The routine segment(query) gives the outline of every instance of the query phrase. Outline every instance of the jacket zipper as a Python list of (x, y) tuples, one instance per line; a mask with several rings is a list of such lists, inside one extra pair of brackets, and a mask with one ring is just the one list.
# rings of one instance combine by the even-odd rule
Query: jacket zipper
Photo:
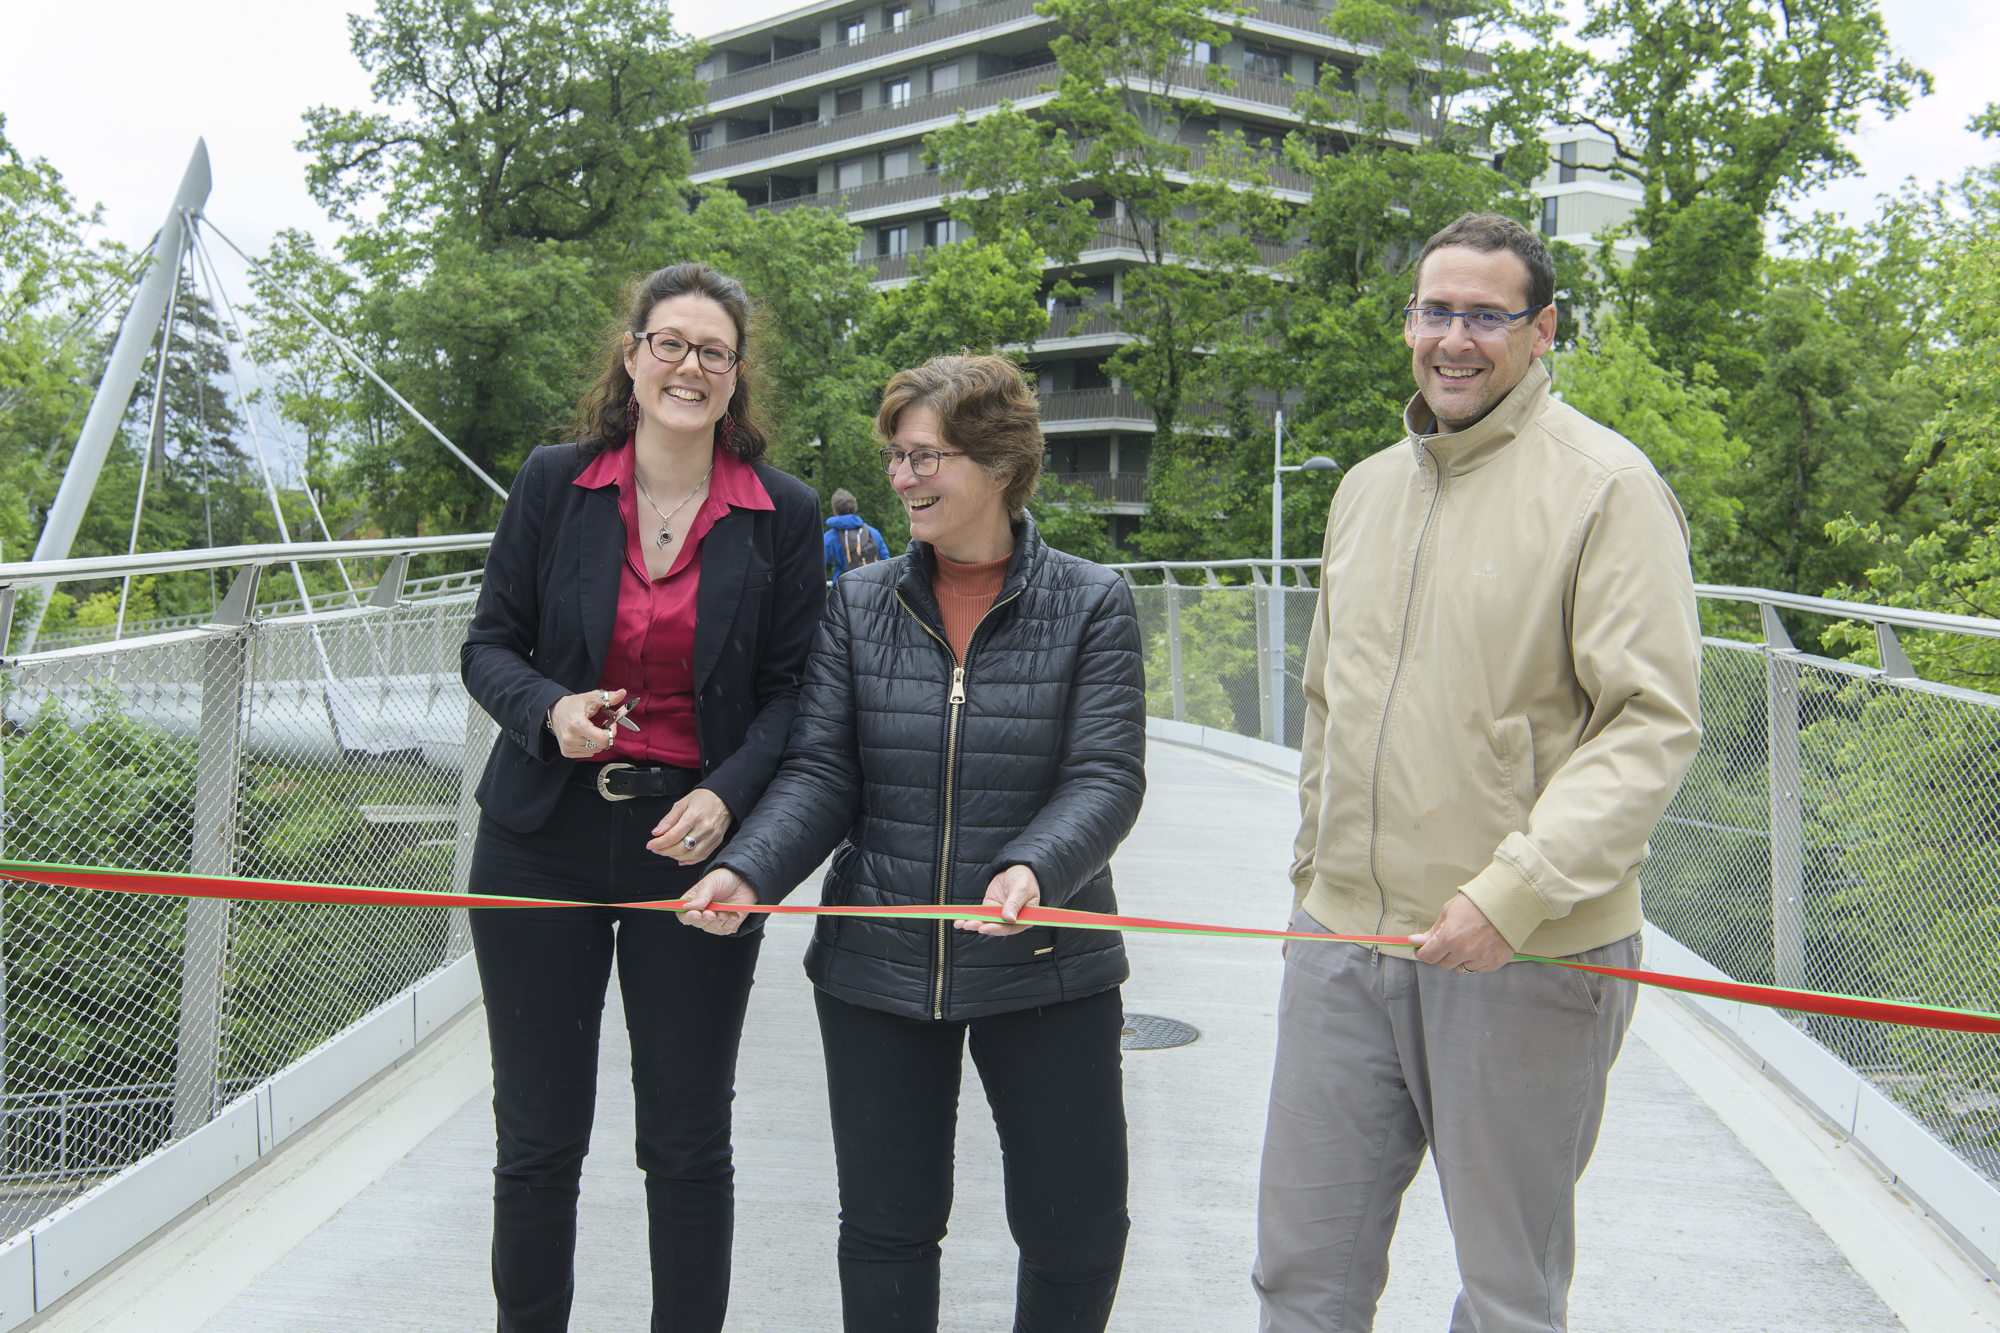
[[(1406, 660), (1411, 616), (1413, 612), (1418, 575), (1424, 559), (1428, 536), (1443, 490), (1443, 468), (1419, 440), (1419, 467), (1427, 456), (1437, 473), (1431, 502), (1420, 531), (1398, 646), (1398, 654), (1382, 715), (1379, 721), (1377, 744), (1371, 775), (1370, 846), (1370, 871), (1378, 892), (1378, 920), (1374, 933), (1380, 934), (1386, 921), (1386, 893), (1379, 878), (1379, 796), (1382, 754), (1388, 720), (1395, 704), (1402, 669)], [(1371, 956), (1379, 959), (1380, 947), (1372, 947)]]
[[(948, 696), (947, 748), (944, 781), (944, 825), (938, 869), (935, 901), (940, 908), (947, 904), (955, 814), (956, 755), (962, 717), (961, 710), (966, 701), (965, 687), (966, 663), (961, 663), (947, 640), (926, 624), (897, 592), (897, 600), (918, 624), (943, 646), (953, 665), (952, 683)], [(949, 922), (940, 917), (936, 923), (936, 950), (932, 991), (934, 1019), (942, 1020), (942, 994)], [(1018, 588), (1015, 593), (994, 602), (981, 617), (968, 640), (967, 662), (980, 629), (995, 609), (1021, 595)]]

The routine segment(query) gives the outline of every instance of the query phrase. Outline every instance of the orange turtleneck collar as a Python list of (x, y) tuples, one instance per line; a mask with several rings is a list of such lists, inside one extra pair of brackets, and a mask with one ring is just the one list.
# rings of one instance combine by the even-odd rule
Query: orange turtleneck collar
[(972, 633), (1001, 590), (1011, 554), (993, 561), (966, 564), (951, 561), (932, 548), (934, 563), (933, 591), (939, 605), (946, 637), (958, 661), (963, 664)]

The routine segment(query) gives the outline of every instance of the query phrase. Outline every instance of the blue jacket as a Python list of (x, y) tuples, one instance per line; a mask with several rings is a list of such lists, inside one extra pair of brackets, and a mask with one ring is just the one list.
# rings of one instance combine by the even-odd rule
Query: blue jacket
[(833, 567), (835, 580), (847, 570), (847, 557), (843, 541), (844, 533), (856, 529), (865, 529), (866, 534), (874, 540), (882, 562), (890, 559), (886, 543), (878, 530), (867, 524), (857, 515), (835, 515), (824, 520), (828, 530), (823, 537), (825, 563)]

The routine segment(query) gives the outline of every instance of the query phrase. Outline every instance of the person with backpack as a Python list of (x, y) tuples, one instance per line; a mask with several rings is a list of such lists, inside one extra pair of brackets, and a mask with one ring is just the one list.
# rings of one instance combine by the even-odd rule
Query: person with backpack
[(853, 494), (844, 488), (838, 488), (830, 499), (835, 514), (825, 520), (827, 531), (824, 535), (825, 563), (831, 567), (833, 580), (849, 570), (890, 558), (883, 535), (858, 515), (858, 504)]

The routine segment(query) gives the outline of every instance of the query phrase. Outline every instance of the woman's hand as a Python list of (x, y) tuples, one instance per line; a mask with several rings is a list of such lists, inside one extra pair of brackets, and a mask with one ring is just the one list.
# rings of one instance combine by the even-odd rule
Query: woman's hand
[(753, 886), (734, 871), (722, 866), (704, 876), (684, 899), (688, 909), (682, 914), (682, 922), (720, 936), (732, 935), (740, 928), (747, 914), (742, 912), (705, 910), (713, 903), (753, 905), (759, 901)]
[(614, 691), (592, 690), (564, 696), (551, 709), (549, 723), (558, 741), (561, 754), (569, 759), (581, 759), (611, 749), (616, 739), (616, 726), (598, 726), (593, 719), (600, 710), (615, 708), (628, 693), (623, 689)]
[(682, 865), (698, 865), (716, 852), (728, 833), (733, 817), (725, 802), (708, 788), (697, 788), (674, 805), (653, 831), (653, 837), (646, 845), (649, 851), (674, 859)]
[[(999, 908), (1005, 921), (1014, 923), (1021, 909), (1040, 904), (1039, 882), (1032, 869), (1024, 865), (1014, 865), (995, 876), (989, 883), (983, 902), (985, 906)], [(956, 928), (994, 936), (1010, 936), (1029, 929), (1029, 923), (1008, 924), (965, 918), (955, 923)]]

